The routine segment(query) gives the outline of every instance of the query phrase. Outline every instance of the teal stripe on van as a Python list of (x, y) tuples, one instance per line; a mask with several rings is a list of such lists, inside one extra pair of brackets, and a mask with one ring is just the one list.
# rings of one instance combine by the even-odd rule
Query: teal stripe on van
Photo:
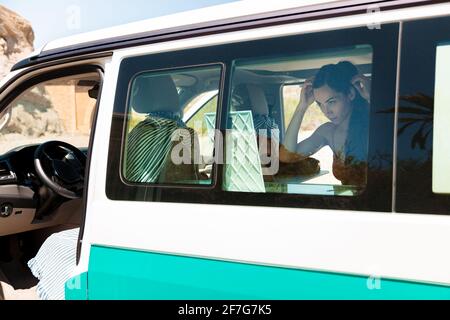
[(376, 279), (369, 279), (365, 277), (273, 267), (188, 257), (143, 252), (96, 246), (92, 246), (91, 251), (88, 278), (88, 299), (159, 299), (163, 300), (232, 299), (380, 299), (450, 299), (450, 287), (383, 279), (378, 283)]
[(86, 300), (88, 299), (87, 292), (87, 273), (83, 273), (79, 275), (68, 280), (65, 284), (65, 300)]

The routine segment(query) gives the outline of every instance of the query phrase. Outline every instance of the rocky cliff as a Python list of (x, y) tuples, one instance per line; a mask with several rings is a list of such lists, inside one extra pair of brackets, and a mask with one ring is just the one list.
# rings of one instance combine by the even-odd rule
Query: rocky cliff
[(14, 12), (0, 5), (0, 79), (4, 77), (15, 63), (33, 51), (34, 33), (32, 28), (29, 22)]

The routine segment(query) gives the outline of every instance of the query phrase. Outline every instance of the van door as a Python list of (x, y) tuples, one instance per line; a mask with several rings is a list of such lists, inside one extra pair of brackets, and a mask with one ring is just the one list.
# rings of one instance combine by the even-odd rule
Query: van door
[(414, 213), (444, 215), (450, 214), (450, 146), (448, 140), (450, 115), (448, 107), (450, 101), (448, 95), (449, 77), (450, 17), (439, 17), (408, 22), (404, 23), (403, 32), (401, 79), (398, 115), (398, 147), (396, 199), (395, 211), (402, 213)]

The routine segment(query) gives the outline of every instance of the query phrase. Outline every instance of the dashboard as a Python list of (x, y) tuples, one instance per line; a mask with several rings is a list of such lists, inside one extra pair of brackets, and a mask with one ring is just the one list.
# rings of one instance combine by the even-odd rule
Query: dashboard
[[(41, 182), (35, 170), (34, 161), (34, 154), (39, 145), (30, 145), (16, 148), (0, 156), (0, 236), (8, 235), (56, 225), (65, 221), (77, 210), (81, 209), (81, 199), (73, 200), (65, 199), (53, 192)], [(63, 161), (70, 161), (70, 159), (64, 159), (64, 153), (58, 155), (56, 150), (51, 156), (57, 158), (61, 156)], [(79, 148), (86, 156), (88, 148)]]

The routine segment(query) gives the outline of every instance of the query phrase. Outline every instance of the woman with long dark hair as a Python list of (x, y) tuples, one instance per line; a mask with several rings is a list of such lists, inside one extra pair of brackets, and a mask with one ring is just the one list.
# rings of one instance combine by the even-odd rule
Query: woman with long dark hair
[[(368, 142), (370, 87), (370, 80), (359, 72), (351, 62), (343, 61), (336, 64), (330, 64), (322, 67), (313, 79), (306, 80), (301, 93), (300, 102), (289, 125), (283, 142), (280, 149), (280, 162), (289, 163), (298, 162), (312, 155), (325, 146), (329, 146), (333, 152), (333, 175), (345, 185), (364, 185), (366, 181)], [(321, 110), (330, 121), (322, 125), (308, 138), (298, 143), (298, 135), (305, 113), (315, 100)]]

